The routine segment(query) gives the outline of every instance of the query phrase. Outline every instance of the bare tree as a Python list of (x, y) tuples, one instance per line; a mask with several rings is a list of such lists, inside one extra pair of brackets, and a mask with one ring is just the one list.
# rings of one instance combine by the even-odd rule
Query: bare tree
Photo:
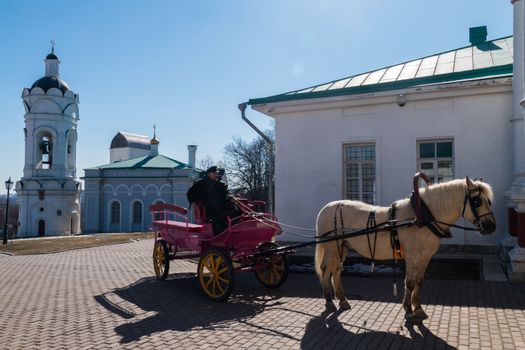
[[(267, 200), (269, 187), (270, 175), (269, 171), (270, 153), (268, 146), (262, 138), (258, 137), (250, 142), (245, 141), (240, 138), (234, 138), (232, 142), (225, 147), (225, 161), (231, 187), (245, 194), (248, 199), (257, 200)], [(266, 130), (266, 134), (273, 139), (273, 133)]]
[(197, 168), (201, 170), (205, 170), (212, 166), (216, 166), (219, 168), (224, 168), (225, 166), (224, 162), (222, 161), (215, 161), (212, 157), (208, 156), (204, 157), (206, 158), (200, 159), (197, 163)]
[(214, 165), (217, 165), (213, 158), (209, 156), (205, 156), (207, 157), (198, 160), (197, 164), (197, 168), (202, 169), (200, 170), (205, 170)]

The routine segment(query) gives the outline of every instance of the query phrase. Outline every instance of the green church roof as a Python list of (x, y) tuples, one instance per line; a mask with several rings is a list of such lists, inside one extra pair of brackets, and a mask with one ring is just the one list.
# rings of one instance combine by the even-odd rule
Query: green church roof
[(127, 160), (119, 161), (87, 169), (87, 170), (102, 169), (163, 169), (167, 168), (186, 169), (192, 168), (186, 164), (162, 155), (157, 155), (155, 156), (150, 155)]
[(513, 53), (513, 36), (506, 37), (429, 56), (333, 81), (303, 89), (263, 98), (250, 99), (247, 104), (254, 105), (293, 100), (317, 98), (366, 93), (401, 89), (425, 85), (472, 79), (480, 79), (512, 75)]

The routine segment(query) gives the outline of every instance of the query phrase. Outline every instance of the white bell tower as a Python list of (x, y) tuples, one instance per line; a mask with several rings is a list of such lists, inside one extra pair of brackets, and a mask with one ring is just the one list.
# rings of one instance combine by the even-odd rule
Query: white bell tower
[(24, 130), (25, 144), (25, 163), (22, 179), (15, 184), (20, 204), (18, 236), (23, 237), (80, 234), (80, 184), (76, 179), (76, 158), (77, 126), (79, 118), (78, 108), (79, 98), (59, 76), (60, 59), (54, 52), (54, 43), (51, 51), (45, 59), (45, 76), (39, 79), (29, 88), (24, 88), (22, 95), (25, 112), (25, 126)]

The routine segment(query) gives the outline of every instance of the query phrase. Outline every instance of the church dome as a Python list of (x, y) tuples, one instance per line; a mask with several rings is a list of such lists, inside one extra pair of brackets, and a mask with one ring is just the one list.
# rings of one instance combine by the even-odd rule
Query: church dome
[(56, 56), (53, 52), (49, 54), (46, 57), (46, 59), (54, 59), (58, 60), (59, 59), (57, 55)]
[[(41, 78), (34, 82), (34, 83), (31, 88), (33, 88), (38, 87), (42, 89), (46, 92), (51, 88), (56, 88), (60, 90), (64, 93), (68, 91), (69, 87), (66, 82), (56, 77), (48, 76), (44, 76), (46, 77)], [(51, 54), (49, 55), (53, 55), (55, 54)]]
[(123, 148), (133, 148), (147, 150), (151, 149), (149, 138), (145, 135), (141, 135), (135, 134), (119, 131), (115, 136), (111, 142), (110, 149)]

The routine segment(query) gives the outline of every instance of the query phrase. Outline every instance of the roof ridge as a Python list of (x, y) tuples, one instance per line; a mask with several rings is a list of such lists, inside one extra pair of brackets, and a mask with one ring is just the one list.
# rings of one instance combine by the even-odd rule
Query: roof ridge
[[(109, 163), (88, 168), (84, 170), (105, 169), (110, 169), (127, 168), (131, 169), (140, 168), (147, 164), (156, 158), (161, 160), (166, 160), (170, 162), (175, 163), (176, 166), (169, 166), (167, 167), (161, 166), (161, 168), (189, 168), (191, 167), (187, 164), (161, 154), (155, 155), (150, 154), (145, 156), (132, 158), (124, 160), (116, 161)], [(151, 166), (146, 166), (147, 169), (149, 167), (154, 168), (157, 166), (153, 166), (149, 165)]]

